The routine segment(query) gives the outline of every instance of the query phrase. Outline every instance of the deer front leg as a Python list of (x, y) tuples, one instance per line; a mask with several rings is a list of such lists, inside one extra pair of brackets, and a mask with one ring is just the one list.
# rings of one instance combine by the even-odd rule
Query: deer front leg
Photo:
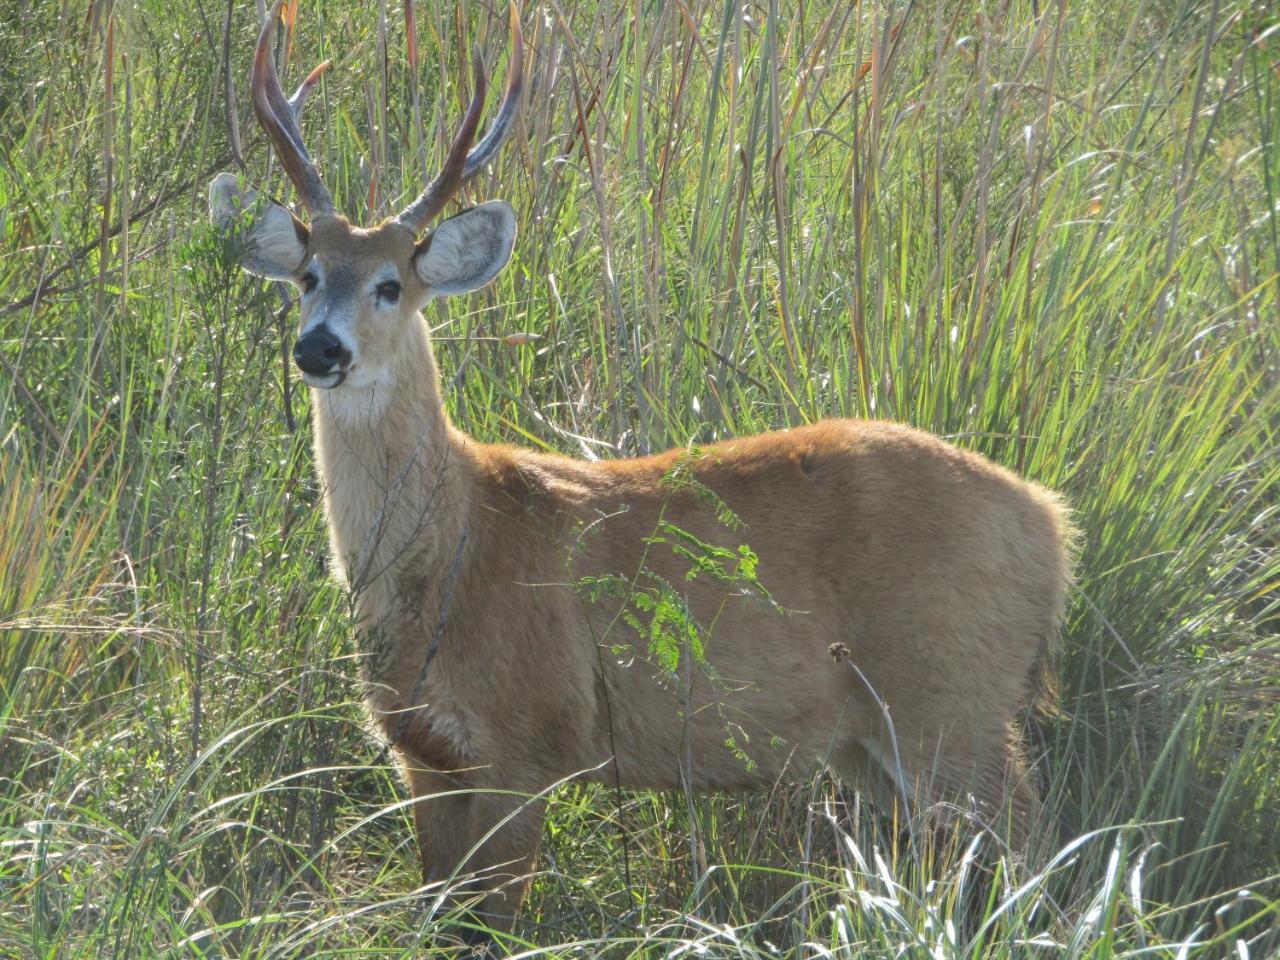
[[(425, 769), (408, 759), (405, 765), (413, 800), (415, 826), (425, 883), (439, 883), (455, 877), (446, 899), (453, 904), (470, 903), (473, 916), (480, 924), (502, 932), (510, 931), (528, 890), (542, 830), (545, 803), (540, 799), (531, 800), (528, 793), (511, 793), (468, 783), (466, 778)], [(477, 943), (489, 939), (472, 931), (458, 932), (466, 942)]]

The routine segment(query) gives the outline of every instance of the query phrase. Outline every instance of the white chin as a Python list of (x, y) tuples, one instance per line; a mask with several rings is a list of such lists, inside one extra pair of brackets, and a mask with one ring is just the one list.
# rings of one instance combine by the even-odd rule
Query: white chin
[(340, 385), (346, 379), (346, 371), (336, 371), (328, 374), (318, 375), (302, 372), (302, 380), (310, 387), (321, 389), (331, 389)]

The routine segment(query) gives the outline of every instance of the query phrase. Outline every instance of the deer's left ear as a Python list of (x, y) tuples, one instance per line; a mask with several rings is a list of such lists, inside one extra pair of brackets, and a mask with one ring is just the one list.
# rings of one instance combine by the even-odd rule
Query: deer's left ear
[(504, 201), (489, 201), (446, 220), (419, 242), (414, 257), (415, 272), (432, 293), (446, 295), (463, 293), (480, 288), (492, 280), (508, 262), (512, 251), (516, 229), (516, 220), (513, 209)]
[[(274, 201), (267, 201), (254, 214), (252, 222), (248, 227), (242, 261), (243, 268), (248, 272), (265, 278), (285, 280), (293, 278), (306, 258), (309, 229), (287, 209)], [(224, 172), (215, 177), (209, 188), (210, 218), (216, 226), (226, 231), (246, 210), (253, 210), (258, 204), (258, 195), (252, 189), (242, 189), (235, 174)]]

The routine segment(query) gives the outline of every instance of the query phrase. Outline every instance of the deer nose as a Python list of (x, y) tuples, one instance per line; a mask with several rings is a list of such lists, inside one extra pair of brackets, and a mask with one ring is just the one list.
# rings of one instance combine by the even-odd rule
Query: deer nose
[(351, 360), (351, 352), (342, 345), (338, 338), (324, 326), (320, 326), (298, 338), (293, 349), (293, 357), (298, 367), (305, 373), (320, 376), (345, 369)]

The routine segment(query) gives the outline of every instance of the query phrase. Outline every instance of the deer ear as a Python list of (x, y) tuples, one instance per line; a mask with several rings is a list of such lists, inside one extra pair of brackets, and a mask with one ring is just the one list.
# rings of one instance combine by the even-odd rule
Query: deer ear
[(289, 279), (295, 276), (306, 257), (309, 232), (307, 227), (282, 205), (270, 200), (260, 204), (256, 191), (241, 188), (237, 176), (224, 172), (215, 177), (209, 188), (210, 217), (215, 226), (224, 231), (232, 229), (246, 210), (253, 211), (252, 220), (243, 236), (244, 242), (242, 265), (247, 272), (269, 279)]
[(414, 258), (414, 267), (419, 278), (435, 294), (459, 294), (480, 288), (492, 280), (508, 262), (512, 251), (516, 229), (515, 215), (510, 205), (503, 201), (489, 201), (442, 222), (418, 244)]

